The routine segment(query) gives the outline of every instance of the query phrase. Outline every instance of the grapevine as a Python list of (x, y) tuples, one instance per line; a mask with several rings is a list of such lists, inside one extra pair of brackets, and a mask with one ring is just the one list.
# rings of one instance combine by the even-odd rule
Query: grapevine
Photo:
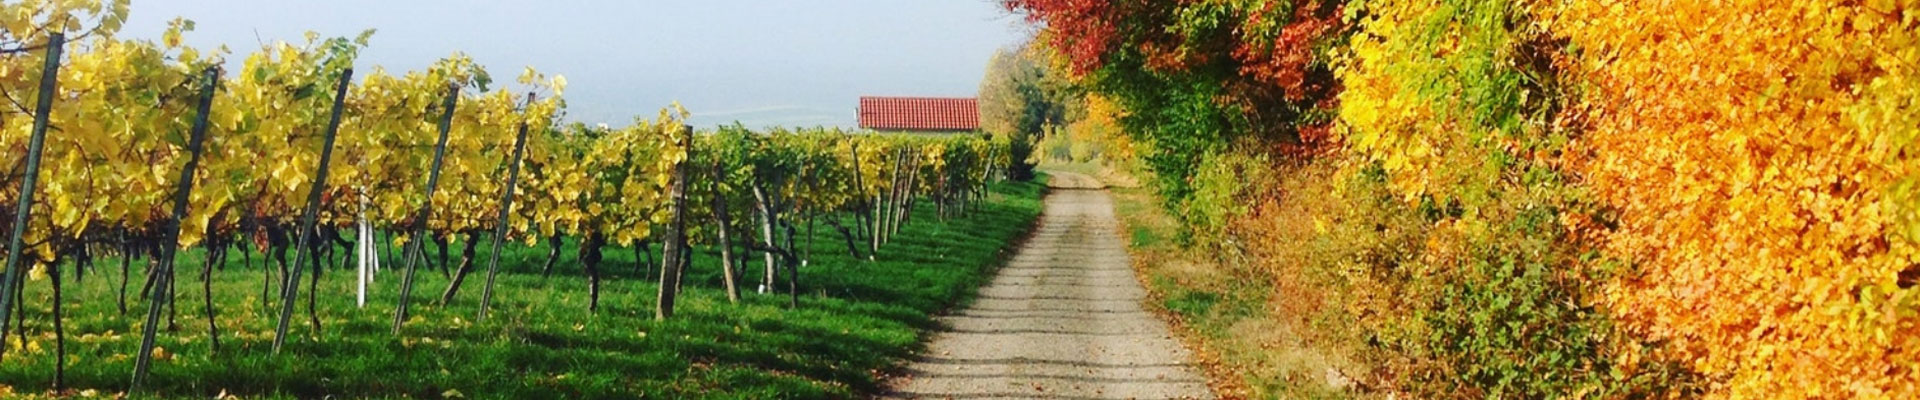
[[(810, 241), (815, 223), (834, 225), (853, 251), (873, 257), (885, 235), (907, 222), (900, 210), (923, 196), (956, 211), (983, 193), (1002, 144), (971, 136), (923, 138), (831, 129), (751, 131), (738, 127), (689, 133), (689, 111), (675, 104), (619, 128), (563, 123), (565, 78), (528, 68), (510, 85), (496, 85), (489, 70), (457, 52), (419, 71), (392, 72), (376, 67), (355, 75), (353, 66), (373, 34), (329, 38), (310, 32), (299, 42), (273, 42), (243, 55), (182, 45), (195, 23), (177, 18), (158, 42), (114, 38), (128, 6), (122, 1), (19, 2), (0, 9), (0, 90), (10, 101), (0, 110), (0, 203), (0, 213), (15, 214), (30, 126), (21, 122), (44, 116), (51, 127), (35, 201), (17, 254), (34, 275), (92, 271), (95, 257), (119, 256), (123, 283), (132, 278), (129, 261), (144, 254), (155, 258), (138, 293), (151, 304), (139, 375), (143, 374), (161, 308), (173, 305), (173, 250), (196, 246), (206, 248), (207, 261), (198, 272), (206, 281), (232, 250), (261, 256), (261, 302), (280, 292), (285, 303), (264, 304), (289, 313), (304, 294), (311, 340), (326, 340), (313, 291), (327, 271), (348, 268), (358, 241), (410, 247), (398, 257), (431, 264), (426, 244), (441, 244), (440, 269), (454, 278), (441, 294), (440, 304), (460, 301), (460, 286), (475, 267), (476, 245), (485, 234), (550, 248), (548, 274), (564, 238), (581, 242), (576, 259), (589, 281), (589, 310), (599, 310), (603, 251), (686, 237), (693, 243), (767, 254), (767, 290), (785, 292), (796, 307), (802, 294), (797, 269), (807, 255), (795, 244), (798, 231)], [(57, 92), (35, 93), (42, 77), (32, 68), (48, 61), (48, 31), (75, 34), (58, 62)], [(514, 183), (519, 199), (503, 210), (507, 171), (517, 162), (523, 176)], [(186, 133), (198, 123), (206, 127), (204, 148), (195, 164)], [(691, 222), (688, 234), (662, 235), (679, 206)], [(54, 108), (41, 116), (23, 105), (49, 94)], [(463, 242), (457, 266), (445, 259), (447, 242)], [(667, 194), (679, 182), (690, 200), (676, 203)], [(395, 324), (404, 335), (407, 286)], [(216, 312), (209, 283), (205, 311), (210, 324)], [(525, 130), (524, 157), (513, 158), (516, 141)], [(289, 337), (284, 314), (275, 345)], [(209, 324), (209, 338), (218, 350), (219, 327)], [(230, 56), (243, 61), (231, 70), (221, 70)], [(3, 287), (0, 297), (15, 296), (18, 287)], [(211, 100), (204, 112), (197, 106), (204, 92)], [(177, 220), (167, 211), (182, 206), (186, 212)], [(438, 175), (437, 188), (427, 190), (429, 175)], [(311, 231), (302, 225), (306, 213), (313, 213)], [(130, 287), (121, 285), (122, 311)]]

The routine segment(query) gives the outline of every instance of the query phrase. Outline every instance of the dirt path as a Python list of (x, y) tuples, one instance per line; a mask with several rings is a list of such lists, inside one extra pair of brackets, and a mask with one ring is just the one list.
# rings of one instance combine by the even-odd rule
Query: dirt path
[(1146, 293), (1136, 280), (1121, 238), (1116, 234), (1111, 197), (1095, 180), (1083, 175), (1060, 172), (1054, 175), (1041, 224), (1031, 239), (988, 286), (981, 289), (978, 299), (970, 308), (942, 319), (948, 329), (936, 334), (923, 357), (910, 366), (905, 376), (895, 381), (889, 399), (1212, 399), (1207, 384), (1191, 365), (1189, 353), (1171, 336), (1165, 324), (1140, 306)]

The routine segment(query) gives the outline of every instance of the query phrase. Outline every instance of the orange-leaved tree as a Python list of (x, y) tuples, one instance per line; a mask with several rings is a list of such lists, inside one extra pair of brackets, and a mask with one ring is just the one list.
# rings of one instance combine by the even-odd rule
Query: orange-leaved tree
[(1638, 1), (1565, 3), (1542, 14), (1581, 51), (1579, 67), (1586, 95), (1579, 114), (1592, 129), (1579, 143), (1577, 167), (1599, 199), (1617, 212), (1617, 228), (1605, 232), (1605, 250), (1633, 264), (1635, 272), (1608, 285), (1605, 304), (1631, 329), (1672, 343), (1670, 357), (1721, 381), (1709, 389), (1714, 398), (1787, 397), (1915, 398), (1920, 390), (1920, 290), (1912, 287), (1917, 262), (1913, 219), (1920, 154), (1916, 152), (1916, 68), (1920, 58), (1920, 4), (1910, 0), (1703, 3)]

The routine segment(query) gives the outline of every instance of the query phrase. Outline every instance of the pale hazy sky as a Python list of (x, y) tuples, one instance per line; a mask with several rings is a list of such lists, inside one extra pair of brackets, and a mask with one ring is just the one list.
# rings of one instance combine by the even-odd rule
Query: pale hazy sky
[(990, 0), (899, 0), (483, 1), (335, 0), (321, 1), (225, 0), (132, 0), (132, 14), (120, 37), (156, 39), (176, 15), (196, 21), (197, 29), (186, 37), (187, 44), (205, 48), (226, 43), (236, 52), (229, 60), (239, 61), (265, 41), (299, 41), (308, 29), (326, 36), (352, 36), (365, 29), (378, 29), (369, 47), (362, 52), (358, 68), (380, 65), (393, 72), (420, 69), (455, 51), (463, 51), (488, 68), (498, 82), (510, 82), (526, 66), (566, 76), (569, 120), (622, 126), (634, 115), (652, 116), (674, 99), (693, 112), (695, 125), (709, 126), (738, 120), (751, 126), (853, 126), (859, 95), (974, 96), (987, 61), (995, 49), (1025, 38), (1025, 25)]

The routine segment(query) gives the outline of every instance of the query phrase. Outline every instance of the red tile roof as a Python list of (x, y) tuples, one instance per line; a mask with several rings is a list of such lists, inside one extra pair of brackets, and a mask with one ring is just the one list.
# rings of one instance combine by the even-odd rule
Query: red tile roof
[(861, 128), (880, 130), (966, 131), (979, 129), (979, 116), (977, 102), (972, 98), (865, 97), (861, 97), (859, 108), (859, 124)]

